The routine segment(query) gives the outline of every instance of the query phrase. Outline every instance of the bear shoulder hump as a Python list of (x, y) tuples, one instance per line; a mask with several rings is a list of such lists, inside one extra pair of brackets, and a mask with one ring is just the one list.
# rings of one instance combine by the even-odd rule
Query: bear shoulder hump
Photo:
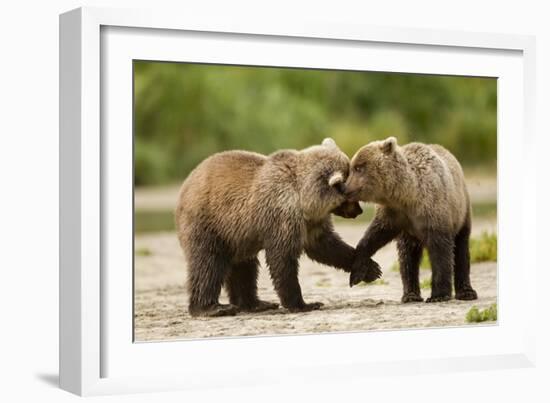
[(275, 171), (293, 176), (297, 175), (296, 174), (297, 168), (297, 159), (298, 153), (293, 150), (280, 150), (268, 156), (268, 160), (266, 165), (271, 171)]

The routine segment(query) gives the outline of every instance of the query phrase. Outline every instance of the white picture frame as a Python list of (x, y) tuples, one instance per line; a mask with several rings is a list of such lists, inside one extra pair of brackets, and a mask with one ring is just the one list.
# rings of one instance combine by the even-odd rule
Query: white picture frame
[[(535, 86), (534, 65), (534, 38), (528, 36), (346, 25), (317, 21), (288, 22), (238, 19), (216, 20), (156, 11), (82, 8), (60, 15), (60, 386), (78, 395), (88, 395), (227, 386), (311, 380), (331, 380), (373, 375), (523, 367), (535, 365), (534, 323), (521, 312), (535, 312), (535, 285), (526, 280), (536, 277), (535, 244), (527, 241), (528, 235), (536, 232), (535, 210), (527, 207), (536, 190), (532, 118)], [(133, 253), (130, 234), (132, 211), (128, 209), (131, 166), (131, 101), (131, 71), (127, 61), (141, 59), (260, 65), (269, 65), (492, 76), (499, 78), (498, 220), (499, 224), (499, 321), (497, 326), (296, 336), (242, 338), (134, 344), (130, 333), (132, 284), (128, 257)], [(526, 285), (511, 296), (515, 281), (521, 281)], [(377, 346), (366, 354), (363, 345)], [(400, 346), (387, 352), (383, 345)], [(523, 164), (510, 165), (519, 156)], [(314, 353), (323, 347), (323, 355)]]

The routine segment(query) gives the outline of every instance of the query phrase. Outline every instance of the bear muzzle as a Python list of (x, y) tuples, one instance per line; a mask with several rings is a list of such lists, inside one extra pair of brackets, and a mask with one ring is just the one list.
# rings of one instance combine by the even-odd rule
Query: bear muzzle
[(333, 214), (346, 218), (355, 218), (363, 212), (363, 211), (358, 202), (345, 201), (342, 204), (332, 211)]
[(359, 198), (361, 190), (362, 189), (354, 189), (347, 187), (346, 186), (344, 193), (344, 195), (348, 201), (352, 203), (354, 202), (358, 202), (360, 198)]

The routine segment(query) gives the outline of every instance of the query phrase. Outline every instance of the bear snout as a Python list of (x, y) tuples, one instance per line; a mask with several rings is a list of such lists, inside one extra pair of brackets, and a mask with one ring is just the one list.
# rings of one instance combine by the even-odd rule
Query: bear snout
[(361, 189), (359, 188), (355, 189), (346, 186), (345, 188), (344, 195), (349, 202), (358, 202), (359, 200), (359, 194)]
[(346, 187), (344, 182), (341, 182), (334, 185), (334, 187), (340, 194), (345, 195)]
[(346, 218), (355, 218), (359, 215), (362, 214), (363, 211), (358, 202), (354, 202), (350, 203), (347, 203), (347, 207), (348, 217)]
[(331, 212), (334, 214), (340, 216), (344, 218), (355, 218), (363, 212), (363, 211), (358, 202), (352, 202), (346, 201)]

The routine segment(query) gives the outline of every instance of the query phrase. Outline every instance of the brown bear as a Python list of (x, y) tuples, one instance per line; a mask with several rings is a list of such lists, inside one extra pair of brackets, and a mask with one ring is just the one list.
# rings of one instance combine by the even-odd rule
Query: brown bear
[(424, 246), (427, 250), (432, 268), (432, 293), (426, 302), (445, 301), (451, 299), (453, 271), (454, 277), (455, 298), (463, 300), (476, 300), (477, 295), (470, 283), (469, 239), (471, 227), (471, 206), (462, 168), (456, 158), (441, 145), (413, 143), (400, 147), (393, 136), (383, 141), (375, 141), (361, 148), (351, 160), (350, 172), (345, 187), (349, 200), (359, 200), (377, 203), (376, 214), (356, 249), (356, 257), (350, 277), (350, 286), (358, 283), (365, 275), (370, 276), (366, 263), (375, 252), (393, 239), (397, 239), (400, 270), (404, 290), (402, 302), (422, 301), (419, 284), (419, 266)]
[[(299, 151), (283, 149), (268, 156), (246, 151), (227, 151), (212, 155), (197, 166), (182, 185), (176, 210), (176, 223), (179, 240), (188, 264), (189, 312), (194, 316), (218, 316), (233, 315), (240, 311), (260, 311), (277, 308), (278, 304), (259, 300), (257, 293), (258, 252), (263, 249), (271, 277), (282, 306), (293, 312), (319, 309), (322, 303), (304, 303), (298, 278), (298, 259), (303, 251), (313, 260), (350, 272), (355, 256), (355, 249), (348, 245), (334, 232), (330, 214), (335, 212), (352, 218), (362, 211), (357, 203), (348, 203), (343, 193), (343, 186), (349, 171), (349, 159), (337, 146), (332, 139), (325, 139), (322, 144)], [(218, 302), (222, 285), (227, 289), (230, 305), (223, 305)], [(370, 271), (375, 280), (382, 273), (376, 267)]]

